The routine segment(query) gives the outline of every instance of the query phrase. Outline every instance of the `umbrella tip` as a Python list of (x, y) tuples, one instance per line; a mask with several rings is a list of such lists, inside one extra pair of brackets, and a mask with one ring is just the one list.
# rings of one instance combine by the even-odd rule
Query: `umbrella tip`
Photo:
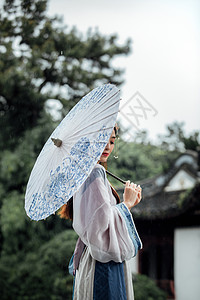
[(53, 142), (55, 146), (60, 147), (62, 144), (62, 140), (53, 138), (50, 139), (53, 141)]

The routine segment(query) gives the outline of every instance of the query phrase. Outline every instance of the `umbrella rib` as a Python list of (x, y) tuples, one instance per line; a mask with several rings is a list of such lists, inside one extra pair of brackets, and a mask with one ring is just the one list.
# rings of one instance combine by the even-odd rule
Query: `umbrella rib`
[[(84, 172), (84, 174), (85, 172), (88, 178), (89, 174), (90, 173), (88, 173), (83, 169), (79, 163), (70, 153), (71, 152), (65, 151), (67, 152), (67, 156), (73, 159), (77, 164)], [(43, 173), (42, 171), (40, 177), (38, 177), (37, 176), (36, 181), (41, 181), (39, 180), (43, 177), (45, 170), (45, 168), (43, 168)], [(51, 165), (51, 159), (48, 163), (48, 166), (47, 167)], [(87, 156), (91, 156), (89, 157), (94, 158), (93, 156), (89, 155)], [(84, 151), (79, 150), (82, 152)], [(55, 171), (54, 169), (53, 172)], [(51, 170), (51, 167), (50, 168)]]
[[(82, 165), (78, 163), (80, 162), (76, 161), (78, 160), (76, 159), (69, 153), (68, 152), (68, 156), (72, 158), (77, 164), (84, 172), (86, 175), (88, 177), (90, 173), (88, 173), (80, 166)], [(95, 157), (89, 154), (86, 154), (93, 159), (95, 159)], [(81, 153), (85, 153), (85, 152), (79, 149), (79, 150)]]
[[(119, 94), (119, 89), (118, 91), (109, 97), (105, 102), (105, 103), (110, 100), (110, 99), (114, 97), (118, 94)], [(98, 103), (97, 101), (95, 104)], [(103, 97), (104, 98), (106, 95)]]
[[(116, 101), (116, 102), (111, 104), (110, 106), (106, 107), (104, 108), (106, 109), (101, 110), (100, 114), (101, 112), (101, 114), (105, 112), (107, 110), (111, 108), (111, 107), (116, 105), (118, 101)], [(102, 120), (104, 120), (106, 118), (110, 117), (110, 116), (115, 114), (119, 112), (119, 111), (120, 110), (116, 111), (113, 113), (101, 119)], [(89, 114), (88, 119), (90, 119), (90, 117), (93, 113), (93, 110), (90, 115)], [(98, 115), (97, 111), (96, 114)], [(98, 121), (99, 123), (99, 120)]]
[[(91, 131), (90, 134), (95, 133), (100, 131), (98, 130), (94, 131)], [(102, 130), (105, 130), (110, 129), (114, 127), (107, 127)], [(86, 135), (84, 134), (82, 135), (77, 135), (77, 137), (81, 137)], [(93, 141), (95, 142), (90, 142), (93, 143), (97, 143), (97, 141)], [(98, 143), (102, 143), (104, 142), (98, 141)], [(86, 141), (85, 143), (87, 143)]]
[[(91, 157), (92, 159), (96, 159), (98, 157), (95, 157), (87, 153), (87, 156)], [(84, 153), (86, 152), (84, 151), (79, 149), (79, 152)], [(71, 157), (73, 157), (72, 155)]]
[[(54, 185), (62, 191), (62, 184), (66, 183), (70, 188), (69, 192), (65, 196), (75, 193), (89, 176), (92, 170), (99, 159), (104, 147), (107, 143), (114, 126), (117, 115), (119, 110), (120, 92), (114, 85), (106, 86), (96, 88), (92, 94), (88, 93), (86, 99), (81, 101), (78, 109), (73, 108), (69, 113), (69, 117), (64, 118), (53, 132), (46, 143), (37, 159), (30, 176), (27, 186), (25, 198), (25, 205), (28, 211), (33, 203), (33, 201), (37, 201), (34, 208), (35, 212), (30, 212), (30, 218), (39, 220), (43, 218), (43, 211), (46, 217), (51, 214), (54, 206)], [(63, 143), (60, 147), (55, 147), (49, 139), (53, 137), (62, 139)], [(50, 203), (40, 203), (37, 198), (32, 199), (37, 192), (39, 196), (48, 194), (46, 200)], [(56, 199), (55, 205), (56, 210), (61, 203), (61, 199)], [(52, 194), (47, 192), (51, 189)]]
[[(115, 102), (110, 105), (111, 106), (106, 107), (102, 110), (101, 111), (99, 114), (102, 113), (111, 108), (111, 107), (116, 105), (118, 101)], [(90, 118), (91, 114), (95, 113), (94, 112), (93, 109), (90, 114), (89, 116), (88, 114), (88, 120)], [(118, 111), (120, 110), (116, 111), (112, 114), (114, 114), (120, 112)], [(111, 115), (106, 116), (108, 117)], [(96, 114), (98, 115), (97, 112)], [(102, 118), (101, 120), (103, 120)]]
[[(113, 103), (111, 103), (111, 105), (107, 107), (106, 106), (105, 109), (100, 112), (103, 112), (109, 108), (115, 105), (119, 100), (118, 99)], [(105, 106), (105, 105), (111, 98), (115, 97), (117, 93), (115, 93), (115, 94), (110, 96), (103, 104)], [(95, 108), (98, 103), (99, 102), (96, 102), (93, 107), (94, 110)], [(93, 110), (91, 110), (91, 113), (93, 113)]]
[[(74, 157), (69, 153), (71, 152), (67, 151), (67, 149), (63, 150), (66, 152), (68, 156), (74, 159)], [(78, 149), (79, 152), (86, 153), (86, 152), (80, 149)], [(89, 156), (94, 159), (95, 159), (95, 157), (89, 154), (86, 154)], [(88, 142), (83, 141), (82, 144), (88, 143)], [(96, 141), (92, 142), (89, 143), (99, 143), (100, 142), (94, 142)], [(102, 141), (101, 143), (103, 143)]]
[[(104, 97), (101, 98), (101, 101), (105, 100), (106, 101), (104, 103), (108, 102), (110, 99), (114, 97), (118, 94), (119, 94), (120, 91), (119, 90), (114, 93), (115, 94), (110, 95), (110, 97), (106, 99), (107, 100), (103, 99), (108, 96), (106, 94), (102, 96)], [(99, 101), (98, 101), (94, 103), (94, 107), (95, 106), (99, 104)]]
[[(80, 124), (76, 124), (78, 125), (76, 127), (80, 128), (81, 127), (81, 129), (81, 131), (85, 129), (89, 126), (93, 125), (99, 122), (99, 120), (95, 121), (94, 123), (88, 124), (87, 123), (87, 127), (84, 127), (84, 128), (80, 126)], [(118, 101), (115, 101), (115, 102), (111, 104), (111, 105), (100, 112), (101, 113), (107, 110), (108, 109), (112, 108), (111, 107), (116, 105)], [(119, 108), (118, 110), (111, 114), (106, 116), (107, 117), (105, 117), (100, 120), (106, 120), (104, 119), (108, 118), (113, 115), (118, 113), (119, 112)], [(93, 108), (90, 112), (90, 113), (87, 118), (88, 119), (90, 119), (90, 117), (94, 112), (94, 106)], [(73, 131), (73, 135), (77, 134), (80, 130), (78, 131)], [(107, 99), (105, 103), (111, 98), (115, 96), (116, 95), (112, 95), (109, 99)], [(98, 115), (97, 113), (96, 116)]]
[(70, 157), (73, 158), (73, 159), (84, 172), (87, 176), (88, 178), (89, 175), (90, 174), (86, 172), (81, 166), (78, 162), (73, 156), (69, 154)]
[[(97, 121), (92, 123), (88, 125), (87, 126), (87, 127), (81, 128), (81, 132), (82, 131), (86, 129), (87, 129), (88, 126), (90, 126), (94, 125), (100, 121), (98, 119)], [(104, 118), (100, 119), (103, 120), (104, 120), (117, 113), (115, 112), (109, 115)], [(83, 135), (78, 135), (78, 132), (80, 132), (80, 130), (78, 131), (77, 131), (73, 134), (77, 136), (81, 136)], [(102, 130), (110, 129), (112, 127), (107, 127)], [(95, 131), (93, 132), (99, 132), (99, 130)]]
[(118, 100), (117, 100), (109, 106), (108, 107), (104, 107), (106, 108), (101, 111), (102, 112), (103, 112), (115, 105), (116, 105), (117, 102), (118, 104)]
[[(112, 98), (116, 97), (117, 93), (118, 95), (120, 91), (119, 90), (114, 93), (115, 94), (110, 95), (110, 97), (105, 100), (104, 98), (107, 96), (106, 94), (102, 96), (104, 97), (101, 98), (101, 102), (102, 100), (102, 99), (106, 101), (102, 104), (104, 104), (110, 100)], [(119, 101), (117, 99), (117, 101), (113, 103), (108, 107), (109, 108), (114, 105)], [(99, 104), (99, 101), (98, 101), (94, 103), (93, 108), (95, 108), (95, 106)], [(106, 107), (102, 112), (106, 110), (107, 109)], [(91, 113), (93, 113), (93, 110), (91, 110)], [(120, 99), (121, 101), (121, 98)]]
[[(40, 176), (35, 177), (35, 179), (33, 183), (34, 184), (36, 182), (40, 182), (40, 181), (43, 177), (47, 168), (48, 169), (51, 171), (55, 172), (55, 168), (53, 168), (53, 159), (49, 159), (46, 163), (48, 164), (46, 166), (44, 162), (44, 167), (41, 167), (41, 171), (42, 170), (40, 174)], [(52, 154), (52, 158), (55, 157), (57, 156), (53, 153)], [(61, 147), (59, 150), (60, 150), (63, 148)], [(68, 153), (70, 152), (66, 151), (68, 155)], [(52, 146), (55, 147), (57, 146)], [(57, 149), (56, 147), (55, 150)]]
[[(40, 168), (44, 170), (40, 173), (39, 179), (37, 176), (34, 181), (35, 182), (40, 181), (40, 180), (43, 176), (45, 172), (45, 169), (49, 167), (49, 169), (53, 168), (49, 166), (53, 165), (52, 164), (52, 162), (50, 159), (47, 163), (47, 164), (46, 168)], [(102, 130), (105, 130), (110, 129), (113, 127), (107, 127)], [(66, 150), (67, 154), (68, 155), (73, 158), (73, 156), (71, 156), (69, 152)], [(99, 132), (99, 130), (91, 132), (91, 134), (94, 133)], [(98, 143), (104, 143), (103, 141), (98, 141)], [(92, 142), (89, 143), (97, 143), (96, 141)], [(85, 135), (79, 135), (79, 137), (83, 136)], [(90, 156), (90, 157), (94, 158), (91, 156)], [(94, 124), (97, 122), (93, 123)], [(88, 142), (83, 142), (86, 143)], [(62, 147), (61, 148), (62, 150)]]
[[(40, 168), (44, 171), (41, 171), (40, 176), (39, 176), (36, 177), (35, 175), (35, 179), (33, 183), (34, 185), (34, 182), (40, 182), (41, 178), (43, 178), (44, 175), (47, 168), (52, 165), (52, 161), (50, 160), (48, 160), (47, 164), (43, 169), (42, 167)], [(51, 168), (52, 167), (48, 168), (51, 169)]]

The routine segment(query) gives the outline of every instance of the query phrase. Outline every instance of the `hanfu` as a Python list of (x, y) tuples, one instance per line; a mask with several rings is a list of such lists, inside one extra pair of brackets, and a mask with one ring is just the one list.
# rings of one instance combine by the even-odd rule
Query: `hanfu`
[(104, 167), (97, 163), (90, 175), (81, 187), (75, 194), (73, 198), (74, 205), (73, 210), (73, 227), (79, 236), (73, 257), (72, 258), (70, 268), (74, 275), (74, 284), (73, 299), (77, 300), (134, 300), (132, 281), (132, 277), (128, 262), (137, 252), (143, 246), (138, 234), (131, 214), (124, 202), (117, 204), (116, 199), (113, 195), (109, 181), (107, 179)]

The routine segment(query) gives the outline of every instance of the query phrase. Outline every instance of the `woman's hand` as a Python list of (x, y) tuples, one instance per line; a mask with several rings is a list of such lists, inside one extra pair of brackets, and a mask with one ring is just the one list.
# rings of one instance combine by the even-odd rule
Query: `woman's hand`
[(140, 202), (142, 197), (141, 198), (141, 194), (142, 190), (140, 186), (133, 183), (130, 183), (130, 181), (127, 181), (125, 186), (124, 195), (123, 193), (124, 202), (129, 209), (129, 210)]

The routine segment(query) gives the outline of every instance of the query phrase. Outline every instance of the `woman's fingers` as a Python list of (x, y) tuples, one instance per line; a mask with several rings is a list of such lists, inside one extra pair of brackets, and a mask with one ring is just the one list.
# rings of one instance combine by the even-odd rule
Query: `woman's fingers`
[(133, 193), (137, 193), (138, 194), (137, 197), (139, 196), (138, 200), (140, 197), (141, 199), (141, 195), (142, 187), (141, 189), (140, 185), (136, 185), (134, 182), (130, 182), (130, 180), (128, 180), (125, 185), (125, 190), (129, 191), (128, 190), (131, 192), (132, 191)]
[(141, 191), (141, 189), (138, 193), (138, 198), (139, 202), (138, 203), (140, 202), (142, 198)]
[(127, 206), (130, 209), (136, 205), (141, 201), (141, 192), (142, 190), (140, 186), (135, 184), (135, 183), (128, 181), (127, 181), (125, 185), (124, 193), (123, 196), (124, 202)]
[(125, 187), (129, 187), (130, 185), (130, 180), (126, 181)]
[(137, 191), (141, 190), (141, 189), (140, 185), (136, 185), (136, 184), (132, 182), (130, 184), (130, 181), (127, 181), (125, 187), (125, 188), (129, 187), (127, 188), (132, 188), (137, 190)]
[(136, 187), (136, 183), (135, 185), (132, 181), (131, 183), (129, 179), (128, 181), (126, 181), (125, 187)]

